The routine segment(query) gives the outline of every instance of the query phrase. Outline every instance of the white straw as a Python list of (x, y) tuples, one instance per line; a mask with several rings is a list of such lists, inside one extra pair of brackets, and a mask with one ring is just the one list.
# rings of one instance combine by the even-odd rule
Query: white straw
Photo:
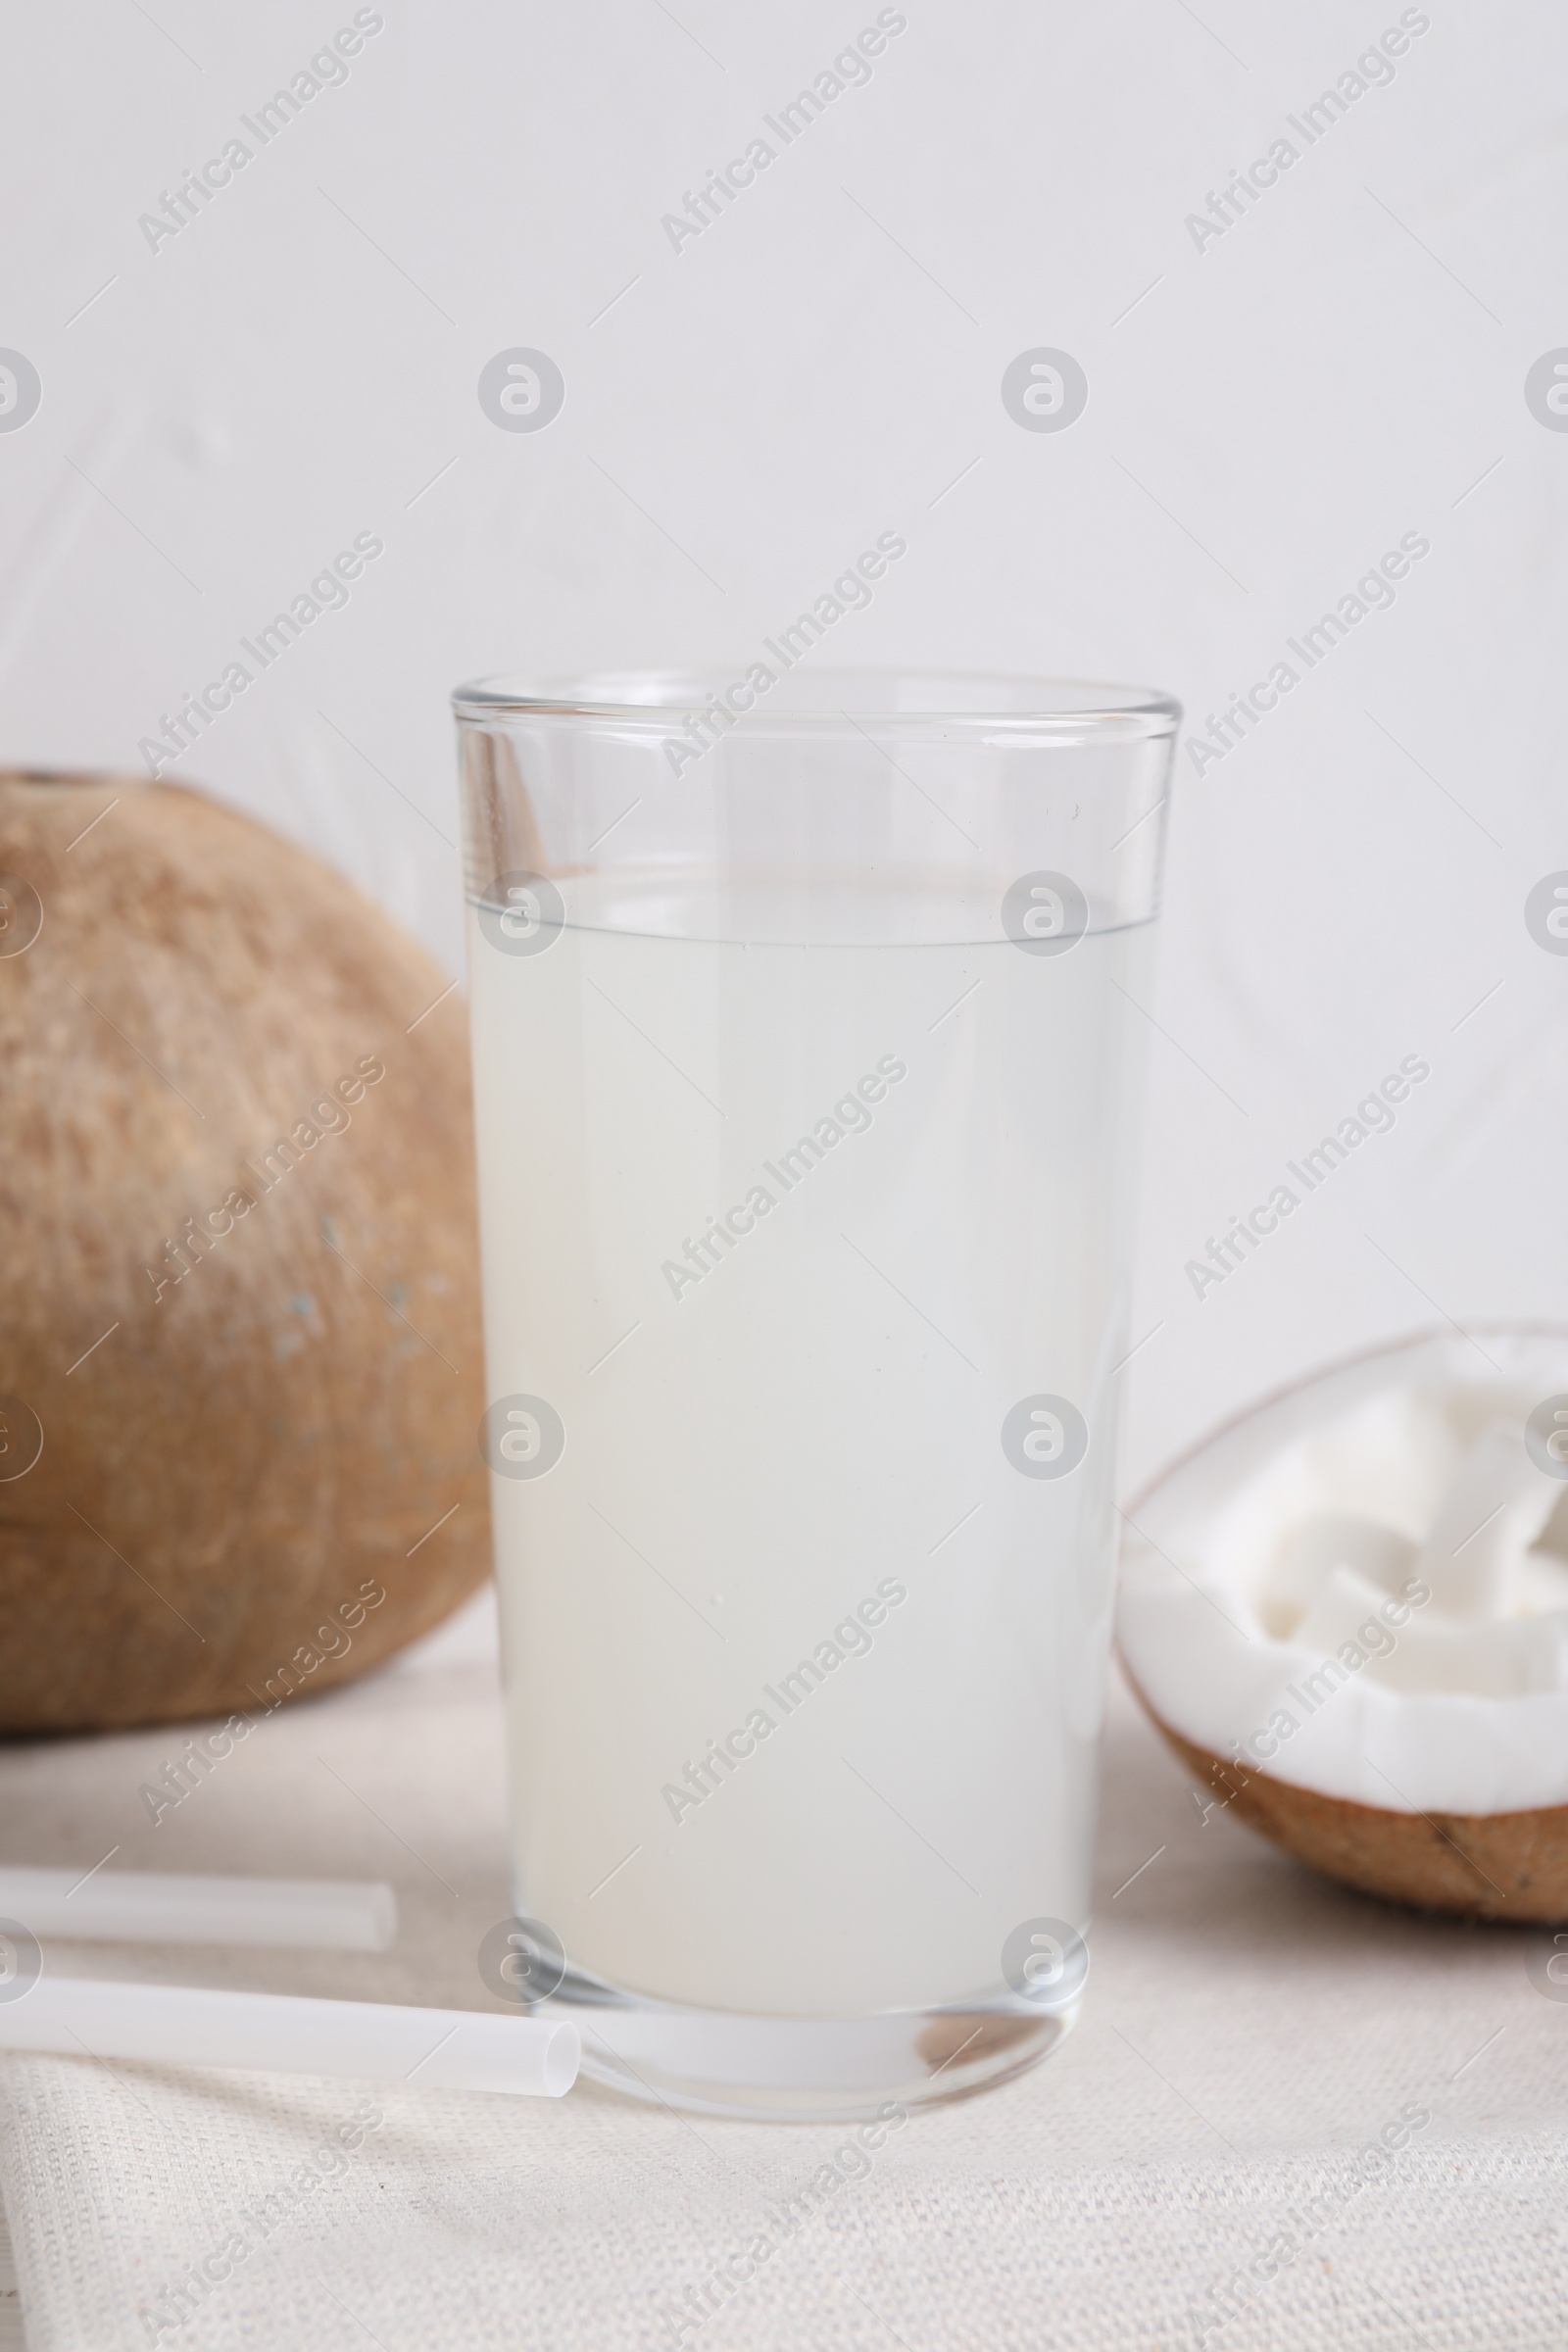
[(572, 2086), (578, 2072), (581, 2039), (574, 2024), (498, 2014), (95, 1980), (40, 1977), (14, 1998), (0, 2001), (0, 2047), (182, 2065), (210, 2065), (360, 2079), (416, 2086), (561, 2097)]
[(100, 1871), (88, 1873), (48, 1868), (0, 1867), (0, 1917), (17, 1921), (35, 1936), (120, 1941), (310, 1947), (368, 1951), (387, 1950), (397, 1933), (397, 1905), (392, 1886), (378, 1883), (278, 1880)]

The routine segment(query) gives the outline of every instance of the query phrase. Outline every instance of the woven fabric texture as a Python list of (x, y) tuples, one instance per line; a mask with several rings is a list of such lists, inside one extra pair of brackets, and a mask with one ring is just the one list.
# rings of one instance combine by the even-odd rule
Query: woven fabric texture
[[(1013, 2346), (1029, 2352), (1274, 2352), (1559, 2347), (1568, 2339), (1568, 2005), (1537, 1989), (1548, 1936), (1446, 1924), (1390, 1909), (1319, 1882), (1216, 1809), (1208, 1815), (1120, 1689), (1111, 1707), (1093, 1974), (1082, 2024), (1056, 2055), (1017, 2083), (910, 2119), (869, 2155), (844, 2131), (717, 2122), (626, 2103), (585, 2084), (561, 2103), (29, 2055), (0, 2060), (0, 2180), (30, 2352), (233, 2351), (285, 2344), (327, 2352), (445, 2352), (491, 2346), (603, 2352), (697, 2344), (706, 2352)], [(15, 1747), (0, 1757), (0, 1799), (19, 1861), (94, 1863), (117, 1841), (116, 1866), (391, 1878), (405, 1928), (385, 1957), (51, 1946), (59, 1970), (487, 2006), (474, 1959), (481, 1935), (506, 1913), (499, 1697), (490, 1665), (399, 1672), (277, 1714), (154, 1830), (136, 1793), (180, 1744), (165, 1733)]]

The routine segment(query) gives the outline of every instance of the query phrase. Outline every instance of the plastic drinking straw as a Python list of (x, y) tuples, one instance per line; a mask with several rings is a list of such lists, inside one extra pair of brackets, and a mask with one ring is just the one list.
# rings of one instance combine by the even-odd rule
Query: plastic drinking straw
[(0, 2047), (184, 2065), (208, 2065), (339, 2077), (433, 2087), (560, 2097), (573, 2085), (580, 2063), (580, 2036), (573, 2024), (498, 2014), (157, 1984), (40, 1976), (10, 1999), (0, 1999)]
[(278, 1880), (190, 1875), (71, 1870), (0, 1866), (0, 1914), (25, 1926), (34, 1935), (94, 1940), (312, 1947), (381, 1952), (390, 1946), (397, 1932), (397, 1904), (392, 1886), (381, 1883)]

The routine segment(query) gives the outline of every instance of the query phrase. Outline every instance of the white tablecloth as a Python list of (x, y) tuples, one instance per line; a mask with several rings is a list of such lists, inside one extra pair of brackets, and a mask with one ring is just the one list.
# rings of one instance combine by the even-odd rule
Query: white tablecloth
[[(441, 2352), (447, 2347), (636, 2348), (853, 2347), (1017, 2346), (1031, 2352), (1237, 2352), (1552, 2346), (1568, 2341), (1568, 2008), (1534, 1988), (1544, 1935), (1444, 1924), (1390, 1910), (1315, 1880), (1218, 1811), (1202, 1821), (1183, 1776), (1118, 1690), (1111, 1713), (1093, 1978), (1083, 2023), (1061, 2051), (1017, 2084), (913, 2118), (870, 2159), (829, 2168), (846, 2132), (689, 2120), (582, 2086), (562, 2104), (377, 2088), (373, 2124), (350, 2152), (336, 2130), (365, 2109), (364, 2084), (26, 2056), (0, 2061), (0, 2180), (30, 2352), (127, 2352), (155, 2341), (198, 2352), (250, 2347)], [(9, 1860), (124, 1866), (388, 1877), (399, 1886), (405, 1931), (386, 1957), (53, 1948), (60, 1968), (481, 2006), (474, 1955), (482, 1931), (506, 1914), (498, 1702), (493, 1664), (457, 1637), (420, 1663), (277, 1716), (155, 1831), (135, 1792), (180, 1742), (166, 1732), (0, 1751), (0, 1809)], [(696, 2325), (690, 2297), (795, 2197), (796, 2231)]]

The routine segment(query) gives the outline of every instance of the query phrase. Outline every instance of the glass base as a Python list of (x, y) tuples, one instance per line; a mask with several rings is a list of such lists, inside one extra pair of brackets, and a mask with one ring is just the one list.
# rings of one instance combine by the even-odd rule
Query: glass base
[(558, 1990), (530, 2013), (573, 2022), (582, 2035), (582, 2075), (628, 2096), (698, 2113), (767, 2122), (832, 2123), (874, 2122), (893, 2104), (907, 2110), (959, 2099), (1012, 2079), (1035, 2065), (1062, 2040), (1076, 2019), (1079, 2001), (1047, 2011), (1005, 1994), (946, 2007), (845, 2020), (749, 2015), (662, 2004), (568, 1971)]

